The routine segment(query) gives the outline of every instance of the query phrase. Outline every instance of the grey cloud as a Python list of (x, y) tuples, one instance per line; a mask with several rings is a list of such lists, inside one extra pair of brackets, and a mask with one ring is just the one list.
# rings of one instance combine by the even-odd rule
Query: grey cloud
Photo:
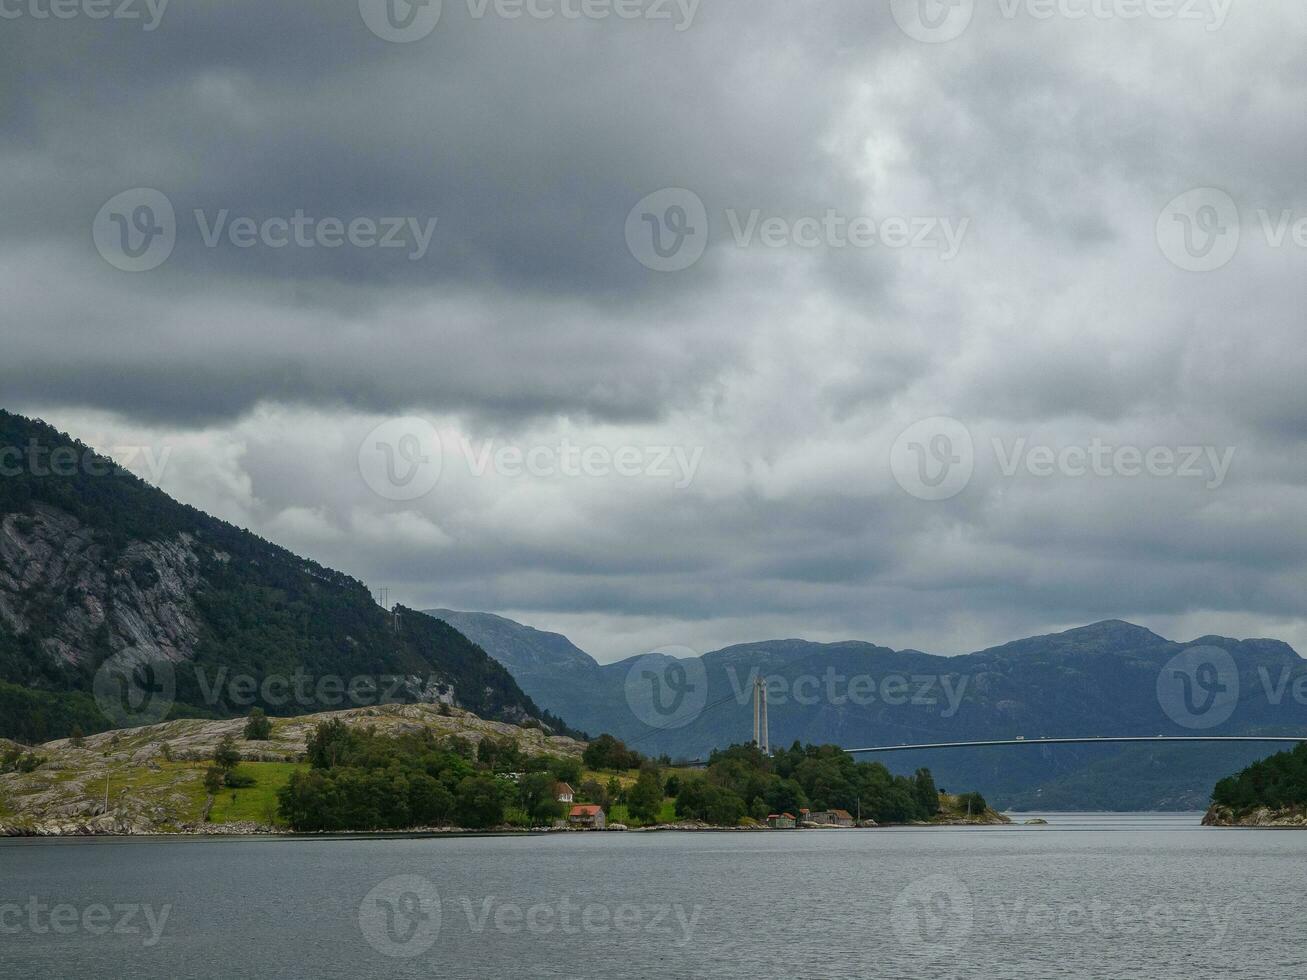
[[(612, 657), (673, 641), (702, 649), (776, 635), (851, 638), (950, 653), (1100, 618), (1136, 619), (1170, 634), (1267, 632), (1301, 640), (1303, 430), (1301, 254), (1249, 238), (1226, 270), (1197, 276), (1169, 265), (1153, 236), (1164, 203), (1195, 184), (1225, 186), (1246, 212), (1300, 205), (1304, 6), (1270, 1), (1211, 35), (1170, 25), (1008, 23), (984, 16), (956, 43), (924, 46), (901, 35), (881, 3), (707, 3), (683, 35), (655, 25), (472, 22), (455, 2), (427, 41), (403, 47), (370, 36), (352, 2), (172, 4), (159, 32), (88, 22), (7, 24), (0, 36), (0, 271), (6, 351), (0, 373), (6, 408), (36, 410), (77, 432), (176, 444), (165, 488), (418, 605), (504, 610)], [(412, 412), (475, 438), (704, 446), (705, 467), (687, 491), (641, 481), (499, 481), (449, 473), (428, 500), (401, 506), (373, 496), (355, 474), (358, 441), (383, 417)], [(887, 469), (889, 446), (908, 423), (951, 414), (987, 437), (1238, 446), (1237, 464), (1219, 492), (1172, 481), (1005, 480), (984, 464), (958, 498), (931, 505), (902, 493)], [(973, 229), (955, 261), (884, 249), (737, 249), (721, 216), (727, 208), (793, 217), (824, 212), (968, 216)], [(378, 252), (205, 248), (189, 215), (196, 208), (254, 216), (438, 216), (431, 252), (421, 263)], [(96, 255), (88, 225), (104, 200), (132, 185), (165, 190), (185, 222), (172, 258), (150, 274), (119, 274)], [(693, 270), (661, 276), (638, 265), (623, 242), (628, 209), (665, 185), (694, 189), (710, 211), (714, 240)]]

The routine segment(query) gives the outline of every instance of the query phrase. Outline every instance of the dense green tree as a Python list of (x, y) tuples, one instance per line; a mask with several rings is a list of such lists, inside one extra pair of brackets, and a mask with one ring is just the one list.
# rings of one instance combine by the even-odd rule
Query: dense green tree
[(584, 765), (593, 770), (614, 770), (623, 771), (636, 768), (644, 761), (640, 754), (629, 749), (623, 742), (608, 734), (603, 734), (589, 744), (583, 755)]
[(318, 724), (307, 742), (307, 754), (309, 761), (314, 768), (327, 769), (342, 763), (346, 756), (355, 749), (358, 741), (354, 733), (340, 719), (332, 719)]
[(558, 781), (574, 785), (581, 781), (582, 774), (582, 767), (581, 760), (571, 757), (556, 757), (552, 759), (551, 771)]
[(525, 757), (516, 741), (510, 738), (499, 739), (485, 738), (477, 746), (477, 761), (485, 768), (497, 773), (520, 772), (525, 768)]
[(651, 823), (656, 820), (661, 809), (663, 800), (662, 780), (656, 769), (646, 768), (641, 770), (635, 785), (628, 794), (628, 810), (632, 818), (641, 823)]
[(261, 708), (255, 707), (250, 710), (244, 731), (244, 738), (248, 741), (266, 741), (271, 738), (272, 730), (272, 723)]
[(204, 785), (207, 793), (213, 795), (219, 792), (223, 788), (227, 771), (216, 765), (207, 769), (205, 773)]
[(928, 815), (934, 816), (940, 810), (939, 793), (929, 768), (919, 768), (914, 775), (914, 786), (916, 798)]
[(455, 803), (454, 795), (440, 780), (424, 772), (414, 772), (409, 774), (409, 808), (411, 818), (415, 826), (442, 826), (447, 824), (453, 816)]
[(462, 780), (457, 788), (455, 810), (460, 826), (476, 829), (491, 827), (503, 823), (505, 804), (505, 795), (498, 781), (492, 777), (483, 775), (473, 775)]
[(556, 779), (551, 772), (527, 773), (521, 779), (518, 786), (519, 802), (522, 808), (534, 826), (547, 826), (564, 815), (564, 805), (558, 801), (555, 793)]
[(221, 740), (215, 751), (214, 758), (215, 765), (226, 773), (234, 770), (241, 760), (239, 752), (236, 748), (232, 737), (228, 735)]

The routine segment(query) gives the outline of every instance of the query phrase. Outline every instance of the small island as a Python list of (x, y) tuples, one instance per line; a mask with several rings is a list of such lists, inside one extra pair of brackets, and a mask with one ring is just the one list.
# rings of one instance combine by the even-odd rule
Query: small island
[(1219, 781), (1213, 793), (1212, 804), (1202, 821), (1204, 826), (1229, 827), (1264, 827), (1307, 828), (1307, 742), (1251, 765), (1238, 774)]

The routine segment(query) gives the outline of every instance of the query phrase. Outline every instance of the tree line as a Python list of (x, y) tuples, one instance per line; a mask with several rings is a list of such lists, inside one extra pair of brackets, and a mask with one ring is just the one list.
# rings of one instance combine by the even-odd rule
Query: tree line
[[(547, 826), (565, 814), (555, 795), (556, 782), (579, 780), (581, 769), (578, 760), (546, 755), (527, 757), (513, 740), (483, 739), (478, 745), (459, 737), (437, 738), (431, 731), (383, 737), (369, 729), (352, 729), (334, 718), (317, 726), (306, 747), (310, 770), (296, 773), (278, 792), (279, 815), (295, 830), (309, 832), (399, 830), (422, 826), (455, 826), (478, 829), (502, 825), (511, 817), (531, 825)], [(517, 774), (516, 779), (503, 778), (509, 773)]]
[(1288, 750), (1254, 763), (1239, 773), (1218, 782), (1213, 793), (1213, 802), (1240, 812), (1263, 806), (1276, 810), (1299, 806), (1307, 806), (1307, 742)]

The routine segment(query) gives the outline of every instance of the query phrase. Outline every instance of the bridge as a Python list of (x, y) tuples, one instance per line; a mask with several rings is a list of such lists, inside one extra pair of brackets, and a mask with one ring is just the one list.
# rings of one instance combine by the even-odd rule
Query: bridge
[[(850, 755), (1008, 746), (1114, 744), (1238, 743), (1283, 743), (1300, 744), (1307, 741), (1307, 737), (1269, 736), (1159, 736), (1056, 737), (999, 739), (888, 745), (842, 749)], [(678, 764), (689, 768), (706, 768), (708, 761), (698, 759)]]
[[(1156, 735), (1152, 736), (1103, 736), (988, 739), (925, 743), (881, 745), (855, 748), (843, 748), (844, 752), (851, 755), (1011, 746), (1066, 745), (1152, 744), (1218, 743), (1286, 743), (1295, 745), (1307, 742), (1307, 735), (1299, 737), (1285, 736)], [(769, 754), (766, 689), (760, 681), (755, 681), (753, 695), (754, 725), (752, 742)], [(697, 759), (681, 764), (693, 768), (706, 768), (706, 760)]]
[(1307, 742), (1307, 737), (1265, 736), (1158, 736), (1055, 737), (998, 739), (931, 743), (887, 745), (844, 749), (847, 754), (881, 753), (1000, 746), (1137, 743), (1157, 744), (1162, 743), (1208, 743), (1233, 742), (1262, 743), (1298, 743)]

